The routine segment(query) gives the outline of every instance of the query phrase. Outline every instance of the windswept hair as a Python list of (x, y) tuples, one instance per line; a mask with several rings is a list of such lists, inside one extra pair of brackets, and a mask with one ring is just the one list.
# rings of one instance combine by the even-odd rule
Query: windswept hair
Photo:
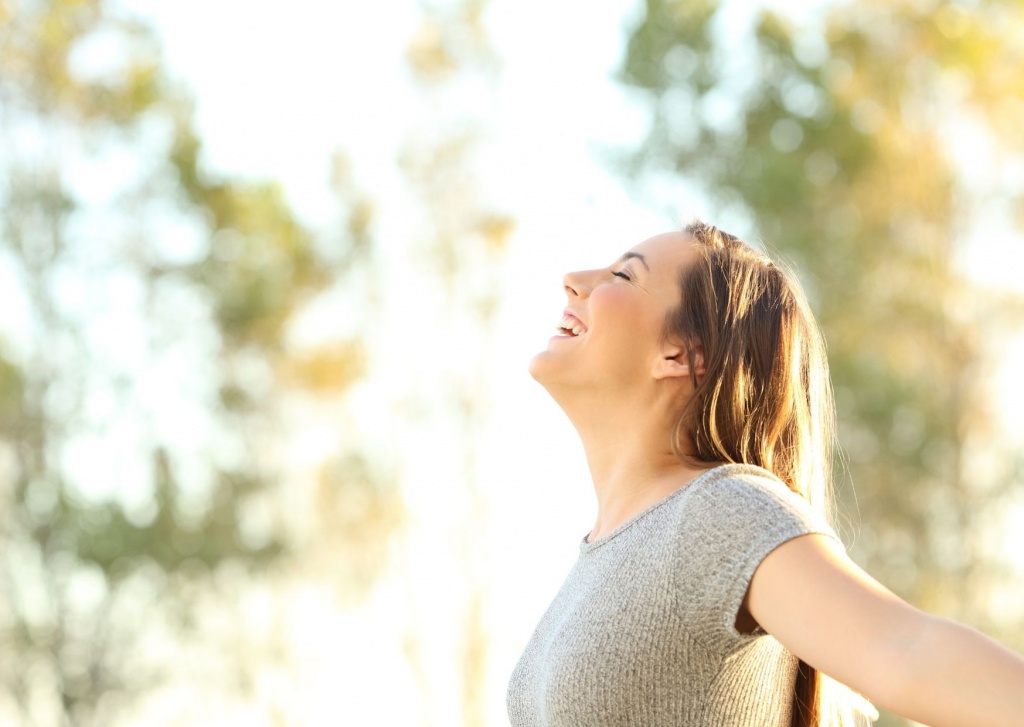
[[(673, 449), (680, 459), (751, 464), (768, 470), (830, 520), (835, 411), (824, 341), (799, 284), (766, 256), (738, 238), (696, 219), (684, 229), (693, 240), (694, 259), (680, 270), (680, 304), (666, 316), (664, 335), (686, 346), (695, 392), (680, 414), (673, 430)], [(801, 660), (795, 687), (792, 727), (813, 727), (852, 723), (840, 715), (856, 697), (819, 673)], [(704, 372), (698, 379), (696, 356), (703, 356)]]

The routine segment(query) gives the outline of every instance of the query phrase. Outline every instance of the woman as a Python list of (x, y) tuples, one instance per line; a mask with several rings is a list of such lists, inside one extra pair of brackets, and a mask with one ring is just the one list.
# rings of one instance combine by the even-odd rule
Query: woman
[(636, 246), (608, 268), (570, 274), (564, 279), (568, 302), (557, 336), (531, 362), (530, 371), (565, 411), (582, 438), (598, 501), (597, 523), (580, 545), (580, 556), (525, 649), (509, 683), (508, 706), (512, 727), (802, 726), (866, 722), (871, 706), (846, 689), (830, 689), (819, 669), (880, 705), (930, 725), (1024, 725), (1024, 660), (976, 631), (920, 612), (896, 597), (853, 564), (825, 519), (831, 454), (833, 407), (823, 342), (799, 287), (763, 255), (718, 229), (696, 221), (682, 232), (659, 235)]

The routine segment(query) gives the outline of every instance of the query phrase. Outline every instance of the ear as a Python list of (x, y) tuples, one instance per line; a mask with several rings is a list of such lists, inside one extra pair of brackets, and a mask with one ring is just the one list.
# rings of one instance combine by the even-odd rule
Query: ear
[[(669, 344), (665, 346), (653, 367), (652, 374), (655, 379), (663, 379), (679, 377), (691, 377), (691, 371), (689, 350), (681, 346)], [(693, 350), (694, 371), (697, 377), (703, 376), (706, 372), (702, 348), (698, 347)]]

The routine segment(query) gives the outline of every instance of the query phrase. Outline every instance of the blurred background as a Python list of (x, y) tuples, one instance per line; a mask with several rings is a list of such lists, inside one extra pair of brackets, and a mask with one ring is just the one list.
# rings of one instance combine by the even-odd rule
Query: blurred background
[(434, 2), (0, 0), (0, 725), (402, 725), (483, 727), (507, 724), (503, 693), (517, 657), (575, 557), (596, 510), (584, 461), (570, 425), (525, 371), (560, 319), (564, 271), (604, 265), (644, 238), (700, 216), (764, 245), (797, 268), (827, 335), (840, 415), (842, 533), (856, 560), (903, 597), (1024, 649), (1024, 109), (1024, 2), (667, 0), (438, 0)]

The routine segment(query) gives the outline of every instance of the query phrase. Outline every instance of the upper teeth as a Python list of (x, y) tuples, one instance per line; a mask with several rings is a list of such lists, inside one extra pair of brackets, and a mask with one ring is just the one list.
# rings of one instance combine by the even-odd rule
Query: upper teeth
[(566, 330), (571, 331), (574, 336), (578, 336), (585, 331), (584, 327), (576, 319), (566, 314), (562, 319), (559, 326), (560, 330)]

